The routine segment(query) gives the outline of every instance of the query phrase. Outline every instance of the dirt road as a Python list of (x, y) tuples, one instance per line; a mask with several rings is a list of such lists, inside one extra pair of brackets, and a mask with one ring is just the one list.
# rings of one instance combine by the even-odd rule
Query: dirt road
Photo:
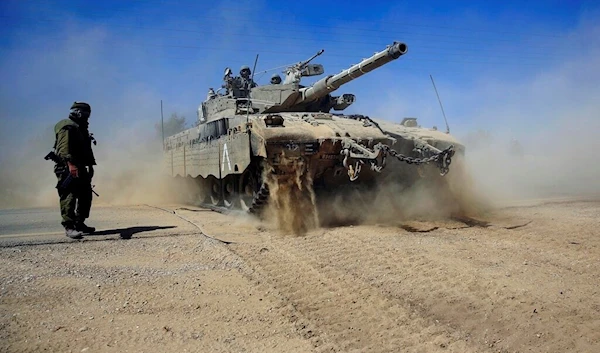
[[(177, 213), (146, 206), (96, 209), (96, 214), (108, 214), (121, 221), (120, 231), (101, 230), (100, 234), (75, 242), (59, 234), (3, 235), (0, 239), (0, 352), (426, 352), (600, 352), (600, 201), (550, 203), (501, 209), (481, 223), (453, 221), (351, 226), (319, 229), (304, 236), (281, 235), (271, 226), (240, 215), (225, 215), (205, 210), (162, 206)], [(118, 234), (136, 227), (130, 240), (121, 240)]]

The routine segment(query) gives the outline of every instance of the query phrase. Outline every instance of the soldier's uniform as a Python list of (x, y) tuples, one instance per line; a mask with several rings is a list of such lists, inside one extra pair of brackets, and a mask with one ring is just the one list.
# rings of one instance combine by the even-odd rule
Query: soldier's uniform
[(239, 85), (240, 85), (242, 89), (249, 90), (249, 89), (257, 86), (257, 84), (252, 80), (251, 76), (251, 72), (250, 68), (246, 65), (245, 65), (241, 67)]
[(240, 76), (233, 77), (232, 83), (233, 93), (235, 97), (248, 97), (249, 95), (250, 89), (258, 85), (252, 80), (251, 75), (251, 71), (248, 66), (244, 65), (240, 71)]
[[(72, 238), (77, 238), (82, 235), (94, 232), (95, 228), (86, 226), (84, 222), (89, 217), (92, 203), (92, 189), (91, 182), (94, 172), (93, 167), (96, 163), (91, 144), (93, 139), (88, 130), (88, 118), (91, 112), (91, 108), (87, 103), (76, 102), (72, 106), (69, 118), (59, 121), (55, 126), (55, 153), (64, 162), (55, 165), (54, 171), (58, 179), (57, 187), (60, 200), (60, 208), (62, 219), (61, 224), (65, 227), (66, 235)], [(70, 175), (68, 162), (77, 167), (78, 176), (71, 181), (65, 189), (60, 187)]]

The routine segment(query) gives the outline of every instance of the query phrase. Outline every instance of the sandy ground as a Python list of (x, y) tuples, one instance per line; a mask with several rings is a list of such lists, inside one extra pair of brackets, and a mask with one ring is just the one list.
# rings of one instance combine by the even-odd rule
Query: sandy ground
[[(600, 201), (565, 201), (505, 208), (488, 217), (489, 224), (467, 224), (459, 221), (398, 223), (392, 225), (346, 226), (318, 229), (304, 236), (281, 235), (271, 226), (243, 216), (168, 205), (161, 209), (145, 206), (94, 208), (96, 220), (103, 225), (98, 215), (122, 221), (115, 231), (104, 227), (98, 235), (72, 241), (58, 233), (6, 235), (0, 238), (0, 351), (8, 352), (600, 352)], [(125, 240), (118, 236), (128, 229), (133, 238)]]

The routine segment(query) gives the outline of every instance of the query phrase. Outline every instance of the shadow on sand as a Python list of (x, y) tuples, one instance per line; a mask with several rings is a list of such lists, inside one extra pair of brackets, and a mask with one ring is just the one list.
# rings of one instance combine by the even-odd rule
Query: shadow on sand
[[(111, 229), (98, 231), (92, 234), (86, 235), (79, 239), (70, 239), (64, 236), (64, 232), (61, 237), (57, 238), (56, 235), (44, 235), (45, 240), (32, 241), (28, 239), (19, 238), (13, 239), (4, 239), (0, 244), (0, 248), (9, 248), (21, 246), (49, 245), (60, 244), (64, 244), (76, 242), (103, 241), (113, 241), (118, 239), (112, 238), (101, 238), (101, 236), (115, 235), (119, 235), (121, 239), (131, 239), (134, 234), (145, 232), (150, 232), (156, 230), (178, 228), (175, 226), (136, 226), (127, 228)], [(189, 234), (165, 234), (161, 235), (152, 235), (147, 238), (168, 237), (181, 236)], [(34, 237), (39, 239), (39, 236)], [(142, 239), (146, 237), (139, 237)]]
[(153, 231), (161, 229), (166, 229), (175, 228), (175, 226), (137, 226), (133, 227), (115, 229), (111, 229), (98, 231), (88, 235), (84, 235), (84, 237), (93, 236), (119, 235), (123, 239), (129, 239), (135, 234), (143, 232)]

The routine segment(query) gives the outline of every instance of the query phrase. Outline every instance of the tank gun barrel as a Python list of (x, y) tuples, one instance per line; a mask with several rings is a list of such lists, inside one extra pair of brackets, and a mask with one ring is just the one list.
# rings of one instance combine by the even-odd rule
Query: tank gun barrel
[(318, 81), (312, 86), (304, 89), (303, 95), (300, 101), (311, 101), (322, 97), (334, 91), (343, 85), (353, 80), (398, 58), (406, 53), (408, 49), (406, 43), (394, 42), (392, 45), (368, 58), (335, 75), (328, 76)]

